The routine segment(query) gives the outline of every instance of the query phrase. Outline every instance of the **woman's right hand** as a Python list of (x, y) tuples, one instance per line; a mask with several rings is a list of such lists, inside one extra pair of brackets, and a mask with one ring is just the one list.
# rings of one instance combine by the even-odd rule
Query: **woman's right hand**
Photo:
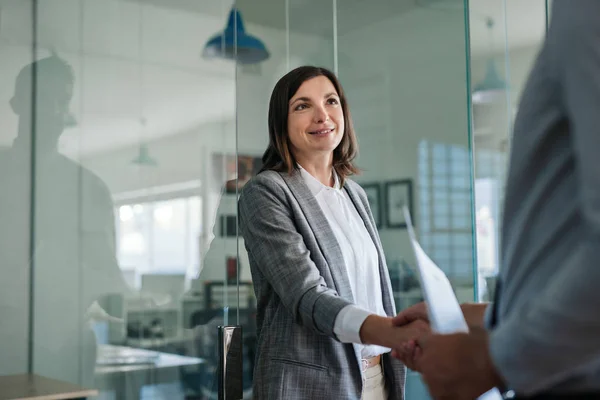
[(430, 331), (429, 325), (426, 321), (417, 320), (401, 325), (394, 324), (394, 318), (371, 314), (364, 321), (360, 329), (360, 339), (363, 344), (372, 344), (390, 348), (396, 348), (403, 344), (421, 337)]
[(409, 368), (414, 369), (414, 361), (416, 355), (418, 357), (417, 340), (430, 333), (429, 323), (421, 319), (413, 319), (409, 322), (399, 324), (395, 322), (396, 318), (378, 316), (373, 314), (367, 317), (361, 326), (360, 333), (361, 340), (363, 344), (374, 344), (393, 349), (392, 355), (400, 360)]

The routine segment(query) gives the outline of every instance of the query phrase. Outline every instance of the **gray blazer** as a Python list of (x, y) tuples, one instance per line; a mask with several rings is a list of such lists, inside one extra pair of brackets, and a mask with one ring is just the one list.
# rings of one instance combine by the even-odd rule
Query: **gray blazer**
[(533, 67), (523, 93), (515, 123), (509, 174), (506, 191), (502, 239), (502, 267), (494, 307), (489, 307), (490, 345), (494, 362), (512, 389), (521, 394), (573, 392), (600, 392), (600, 0), (557, 0), (553, 2), (552, 18), (546, 40)]
[[(340, 248), (325, 217), (299, 172), (290, 174), (264, 170), (244, 186), (239, 202), (240, 227), (248, 253), (258, 305), (257, 325), (258, 333), (257, 357), (254, 373), (254, 395), (256, 399), (361, 399), (362, 381), (359, 350), (356, 345), (338, 342), (334, 330), (334, 323), (339, 310), (354, 302)], [(389, 316), (396, 315), (388, 272), (383, 251), (366, 195), (358, 184), (347, 180), (344, 186), (365, 224), (378, 250), (384, 308)], [(391, 399), (403, 399), (403, 393), (406, 367), (388, 354), (383, 355), (385, 375)]]

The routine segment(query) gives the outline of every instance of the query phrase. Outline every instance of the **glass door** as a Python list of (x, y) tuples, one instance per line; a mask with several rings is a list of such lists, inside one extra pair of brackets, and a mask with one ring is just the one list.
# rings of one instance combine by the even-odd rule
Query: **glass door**
[(1, 179), (6, 190), (0, 206), (2, 224), (1, 317), (6, 323), (0, 331), (1, 353), (16, 361), (1, 361), (0, 376), (36, 376), (89, 390), (101, 399), (138, 399), (217, 398), (218, 389), (217, 326), (236, 323), (238, 271), (249, 274), (236, 264), (237, 254), (235, 196), (231, 195), (237, 179), (235, 92), (235, 61), (211, 54), (210, 40), (226, 28), (232, 4), (216, 1), (190, 2), (153, 0), (61, 1), (0, 1), (0, 82), (2, 125)]

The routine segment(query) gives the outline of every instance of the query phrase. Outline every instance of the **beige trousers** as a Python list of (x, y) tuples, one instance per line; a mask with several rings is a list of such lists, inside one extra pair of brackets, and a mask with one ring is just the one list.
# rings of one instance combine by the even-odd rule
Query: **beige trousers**
[(363, 387), (363, 391), (362, 400), (388, 400), (388, 393), (386, 389), (385, 382), (385, 378), (383, 372), (381, 364), (367, 369), (364, 374), (365, 376), (365, 381)]

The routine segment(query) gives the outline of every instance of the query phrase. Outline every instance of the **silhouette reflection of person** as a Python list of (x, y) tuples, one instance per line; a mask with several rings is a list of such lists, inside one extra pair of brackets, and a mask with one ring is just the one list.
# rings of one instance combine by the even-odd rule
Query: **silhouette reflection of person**
[(0, 353), (4, 360), (14, 359), (15, 363), (1, 363), (0, 375), (26, 372), (29, 307), (32, 300), (33, 372), (39, 375), (85, 385), (92, 385), (97, 342), (85, 316), (88, 307), (106, 295), (125, 292), (127, 288), (116, 259), (113, 203), (108, 188), (100, 178), (76, 162), (58, 152), (58, 142), (66, 127), (74, 122), (69, 106), (73, 93), (74, 75), (72, 68), (58, 56), (53, 55), (23, 67), (18, 75), (10, 105), (19, 120), (17, 137), (11, 147), (0, 151), (0, 269), (2, 276), (0, 280)]

